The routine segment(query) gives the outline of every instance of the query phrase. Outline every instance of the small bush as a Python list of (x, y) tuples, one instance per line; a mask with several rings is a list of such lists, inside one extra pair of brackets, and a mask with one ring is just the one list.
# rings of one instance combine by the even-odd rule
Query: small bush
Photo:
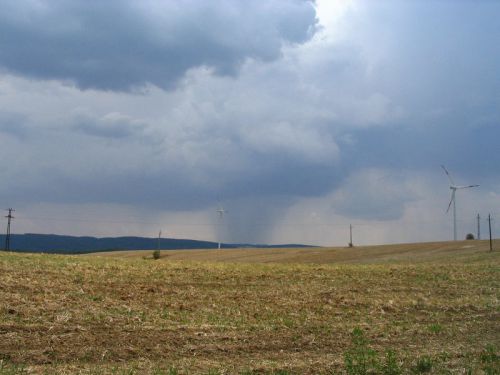
[(500, 373), (500, 356), (496, 352), (495, 347), (491, 345), (488, 345), (481, 355), (480, 357), (482, 364), (482, 368), (486, 375), (495, 375)]
[(442, 330), (442, 326), (440, 324), (436, 323), (435, 324), (431, 324), (429, 327), (429, 331), (435, 334), (437, 334), (441, 332)]
[(344, 362), (346, 373), (349, 375), (363, 375), (372, 374), (395, 375), (400, 375), (403, 373), (401, 365), (398, 360), (396, 352), (392, 350), (388, 350), (385, 355), (386, 356), (379, 361), (378, 353), (370, 348), (368, 347), (368, 341), (365, 337), (363, 331), (359, 328), (355, 328), (351, 335), (352, 343), (350, 349), (344, 354)]
[(23, 366), (12, 364), (7, 362), (2, 359), (0, 361), (0, 374), (3, 375), (15, 375), (28, 374), (28, 373), (27, 369)]
[(475, 238), (473, 234), (472, 233), (468, 233), (466, 236), (466, 240), (474, 240)]
[(376, 352), (368, 347), (368, 341), (365, 337), (363, 331), (359, 328), (355, 328), (351, 335), (352, 344), (350, 349), (345, 353), (344, 358), (345, 369), (349, 375), (362, 375), (375, 372), (378, 365), (376, 356)]
[(391, 350), (390, 350), (386, 352), (385, 362), (381, 365), (380, 373), (387, 375), (398, 375), (402, 374), (402, 370), (398, 362), (397, 356), (395, 352)]
[(156, 250), (154, 251), (153, 252), (153, 259), (157, 260), (158, 259), (160, 258), (160, 250)]
[(415, 372), (418, 373), (427, 373), (431, 371), (433, 366), (431, 358), (427, 357), (428, 356), (424, 356), (420, 358), (417, 361), (415, 368)]

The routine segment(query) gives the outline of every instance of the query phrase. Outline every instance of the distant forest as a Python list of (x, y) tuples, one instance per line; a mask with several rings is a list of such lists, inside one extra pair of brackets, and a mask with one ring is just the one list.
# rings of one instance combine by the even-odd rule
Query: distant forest
[[(135, 237), (131, 236), (127, 237), (114, 237), (98, 238), (85, 236), (81, 237), (49, 234), (12, 234), (10, 238), (10, 250), (20, 252), (36, 252), (66, 254), (78, 254), (103, 251), (132, 250), (151, 250), (158, 249), (158, 238)], [(183, 239), (161, 238), (159, 247), (163, 250), (184, 249), (215, 249), (219, 245), (215, 242)], [(279, 247), (306, 247), (303, 245), (292, 244), (282, 245), (261, 245), (239, 244), (222, 244), (223, 248), (249, 247), (253, 246), (274, 248)], [(0, 249), (4, 249), (5, 243), (5, 235), (0, 235)]]

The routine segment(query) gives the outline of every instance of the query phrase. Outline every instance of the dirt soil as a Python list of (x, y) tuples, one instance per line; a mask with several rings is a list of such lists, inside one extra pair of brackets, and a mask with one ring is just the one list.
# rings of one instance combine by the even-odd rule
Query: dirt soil
[[(500, 252), (486, 252), (481, 241), (474, 247), (466, 247), (470, 243), (405, 245), (359, 249), (309, 249), (194, 251), (162, 252), (162, 258), (156, 262), (144, 253), (118, 253), (95, 256), (67, 256), (0, 253), (0, 373), (157, 373), (205, 374), (280, 373), (310, 374), (344, 372), (346, 354), (353, 347), (352, 333), (356, 326), (362, 330), (372, 350), (382, 359), (388, 349), (397, 353), (398, 365), (407, 372), (415, 371), (422, 357), (432, 361), (432, 373), (466, 373), (481, 373), (498, 366), (498, 349), (500, 345), (499, 315)], [(493, 360), (486, 363), (484, 357), (493, 350)]]

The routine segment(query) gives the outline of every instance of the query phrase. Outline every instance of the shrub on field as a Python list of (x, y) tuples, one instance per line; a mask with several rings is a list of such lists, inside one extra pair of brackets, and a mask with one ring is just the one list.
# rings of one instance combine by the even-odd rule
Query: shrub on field
[(424, 357), (419, 358), (414, 369), (416, 373), (426, 373), (431, 371), (433, 366), (432, 359), (426, 356), (422, 356)]
[(351, 335), (351, 346), (344, 355), (344, 363), (345, 369), (348, 375), (362, 375), (373, 374), (398, 375), (402, 374), (402, 369), (397, 356), (396, 352), (392, 350), (388, 350), (384, 358), (380, 360), (377, 352), (369, 347), (369, 343), (363, 332), (360, 328), (355, 328)]
[(158, 259), (160, 258), (160, 250), (156, 250), (154, 251), (153, 252), (153, 259), (157, 260)]
[(472, 233), (468, 233), (466, 236), (466, 240), (474, 240), (475, 238), (473, 234)]
[(492, 345), (488, 345), (485, 350), (481, 353), (480, 357), (482, 364), (482, 368), (485, 374), (490, 375), (494, 375), (500, 373), (500, 357), (497, 353), (495, 347)]

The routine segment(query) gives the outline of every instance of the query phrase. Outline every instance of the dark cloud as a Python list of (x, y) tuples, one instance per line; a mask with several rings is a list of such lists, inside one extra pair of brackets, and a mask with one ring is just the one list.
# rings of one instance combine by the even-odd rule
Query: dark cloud
[(282, 46), (287, 43), (301, 43), (307, 40), (314, 34), (316, 25), (315, 10), (311, 2), (303, 0), (245, 1), (221, 0), (213, 2), (202, 2), (190, 0), (178, 0), (165, 2), (147, 1), (47, 1), (34, 2), (13, 0), (3, 2), (0, 14), (0, 66), (15, 74), (42, 79), (68, 80), (85, 89), (92, 88), (108, 90), (128, 90), (150, 84), (163, 88), (172, 88), (188, 69), (200, 66), (207, 66), (219, 74), (234, 74), (245, 59), (273, 60), (280, 56)]
[[(11, 178), (3, 186), (8, 192), (0, 193), (0, 199), (7, 199), (15, 204), (33, 202), (88, 203), (97, 202), (135, 205), (171, 211), (203, 209), (211, 205), (218, 198), (233, 202), (243, 210), (243, 204), (238, 201), (251, 202), (264, 201), (277, 203), (282, 196), (288, 203), (299, 197), (323, 195), (334, 186), (335, 176), (339, 176), (338, 170), (321, 164), (301, 162), (296, 160), (280, 160), (279, 152), (258, 156), (244, 149), (227, 153), (227, 158), (238, 155), (239, 161), (234, 165), (227, 163), (213, 164), (208, 160), (197, 160), (197, 155), (190, 155), (193, 159), (162, 156), (166, 151), (162, 143), (141, 145), (136, 139), (107, 134), (103, 135), (100, 127), (93, 124), (88, 126), (92, 131), (90, 140), (83, 138), (76, 139), (66, 135), (59, 135), (66, 146), (48, 149), (48, 140), (57, 136), (55, 132), (43, 134), (40, 144), (29, 142), (31, 150), (26, 149), (25, 156), (31, 160), (31, 167), (27, 167), (28, 160), (22, 160), (22, 170), (13, 165), (6, 172)], [(275, 208), (268, 204), (269, 211)], [(198, 150), (203, 154), (208, 150)], [(28, 181), (18, 186), (20, 181)], [(209, 153), (210, 158), (216, 157)]]
[(349, 217), (360, 219), (375, 220), (390, 220), (399, 219), (404, 213), (405, 204), (417, 198), (417, 197), (408, 184), (408, 180), (405, 176), (398, 173), (374, 169), (361, 169), (346, 178), (336, 192), (333, 201), (333, 207), (336, 213)]
[(142, 135), (147, 124), (138, 121), (117, 113), (112, 113), (100, 118), (94, 118), (93, 116), (82, 114), (77, 115), (75, 120), (74, 129), (84, 134), (92, 136), (113, 139), (118, 139), (131, 137), (135, 136), (139, 137)]
[(415, 126), (392, 126), (381, 128), (358, 129), (349, 131), (353, 144), (342, 146), (343, 156), (348, 161), (353, 169), (364, 168), (373, 168), (379, 166), (402, 170), (407, 169), (420, 170), (439, 169), (441, 164), (446, 164), (458, 173), (475, 178), (481, 176), (488, 177), (491, 166), (500, 164), (500, 157), (497, 140), (499, 136), (498, 122), (489, 120), (480, 124), (473, 121), (466, 121), (464, 116), (458, 119), (453, 116), (452, 118), (441, 117), (441, 123), (429, 124), (425, 127)]
[(22, 114), (17, 113), (5, 112), (0, 112), (0, 133), (22, 139), (26, 138), (30, 133), (29, 129), (25, 126), (26, 116)]

